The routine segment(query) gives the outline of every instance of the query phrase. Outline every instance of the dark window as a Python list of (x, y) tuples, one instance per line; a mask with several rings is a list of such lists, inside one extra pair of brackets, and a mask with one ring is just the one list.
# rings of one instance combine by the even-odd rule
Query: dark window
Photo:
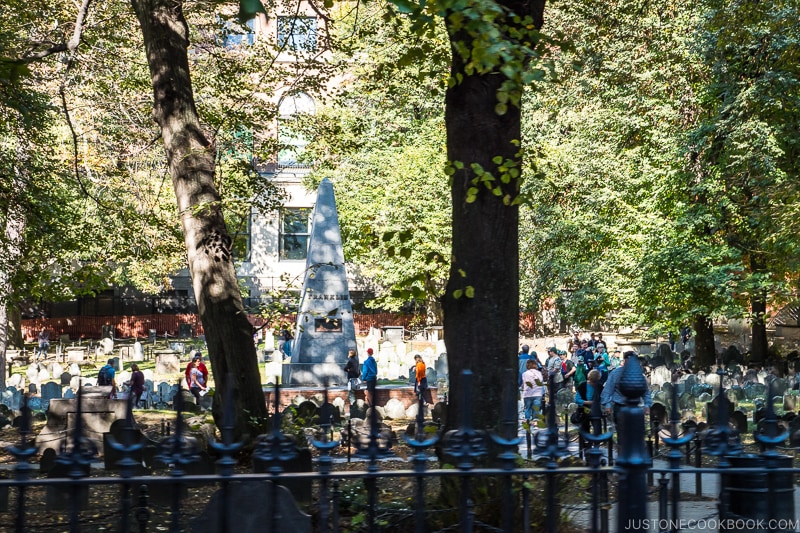
[(311, 212), (311, 208), (283, 208), (281, 215), (281, 225), (279, 238), (280, 242), (280, 260), (304, 260), (307, 256), (308, 242), (310, 234), (310, 224), (309, 219)]
[[(232, 252), (235, 261), (247, 261), (250, 259), (251, 245), (251, 212), (244, 217), (232, 217), (238, 219), (234, 223), (229, 225), (232, 241)], [(226, 218), (233, 215), (228, 214)]]
[(280, 16), (277, 21), (278, 25), (278, 45), (282, 48), (297, 52), (314, 52), (316, 48), (317, 21), (315, 17), (300, 17)]

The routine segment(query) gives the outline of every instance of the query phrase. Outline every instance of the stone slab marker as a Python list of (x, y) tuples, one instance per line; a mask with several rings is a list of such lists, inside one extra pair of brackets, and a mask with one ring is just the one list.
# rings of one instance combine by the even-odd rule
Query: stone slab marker
[(316, 204), (312, 216), (305, 276), (297, 318), (295, 338), (291, 351), (291, 363), (283, 366), (283, 382), (287, 384), (312, 385), (333, 385), (345, 383), (344, 367), (349, 349), (356, 349), (355, 330), (344, 259), (337, 211), (332, 183), (326, 177), (319, 185)]

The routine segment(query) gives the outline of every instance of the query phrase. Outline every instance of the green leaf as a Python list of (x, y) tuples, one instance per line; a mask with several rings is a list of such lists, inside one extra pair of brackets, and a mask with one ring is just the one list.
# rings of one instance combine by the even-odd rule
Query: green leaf
[(472, 286), (467, 286), (465, 290), (466, 297), (471, 299), (474, 298), (475, 292), (474, 287)]
[(399, 12), (409, 14), (419, 10), (419, 6), (416, 4), (407, 0), (391, 0), (391, 3), (396, 6)]
[(259, 13), (267, 14), (260, 0), (240, 0), (238, 19), (241, 24), (245, 24)]

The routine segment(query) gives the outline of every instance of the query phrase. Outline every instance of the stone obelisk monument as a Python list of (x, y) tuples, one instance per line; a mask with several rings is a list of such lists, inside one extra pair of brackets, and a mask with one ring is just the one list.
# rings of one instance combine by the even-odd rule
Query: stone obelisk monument
[(355, 329), (346, 273), (337, 211), (332, 183), (326, 177), (319, 185), (316, 203), (312, 217), (305, 276), (297, 318), (295, 337), (291, 350), (291, 362), (283, 365), (283, 383), (289, 385), (325, 386), (347, 383), (344, 371), (348, 350), (356, 348)]

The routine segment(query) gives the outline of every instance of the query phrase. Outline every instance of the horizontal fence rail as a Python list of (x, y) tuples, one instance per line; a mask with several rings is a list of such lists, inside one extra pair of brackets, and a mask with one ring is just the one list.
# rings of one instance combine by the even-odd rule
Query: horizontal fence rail
[[(109, 437), (106, 452), (117, 456), (115, 472), (91, 473), (98, 456), (81, 415), (83, 392), (79, 391), (71, 435), (54, 460), (59, 475), (41, 476), (31, 463), (38, 452), (31, 434), (31, 412), (23, 405), (19, 425), (20, 442), (7, 448), (14, 460), (0, 480), (0, 529), (7, 531), (227, 531), (455, 531), (556, 532), (569, 520), (573, 528), (592, 531), (674, 531), (705, 527), (757, 531), (798, 531), (794, 506), (795, 478), (800, 472), (779, 447), (786, 440), (768, 393), (767, 410), (756, 438), (760, 453), (745, 453), (736, 429), (731, 425), (724, 386), (717, 393), (717, 421), (702, 432), (683, 429), (674, 390), (669, 423), (648, 428), (639, 398), (647, 385), (637, 360), (633, 357), (623, 368), (620, 388), (627, 401), (619, 413), (620, 436), (606, 430), (599, 402), (593, 402), (586, 427), (569, 429), (569, 418), (552, 401), (547, 403), (542, 428), (518, 430), (519, 416), (512, 386), (500, 417), (500, 432), (474, 429), (469, 408), (458, 413), (459, 423), (449, 431), (426, 419), (422, 397), (413, 430), (402, 438), (411, 452), (404, 458), (377, 418), (377, 409), (370, 409), (363, 434), (355, 434), (349, 422), (335, 428), (332, 405), (325, 400), (319, 408), (319, 421), (307, 435), (314, 457), (305, 471), (297, 466), (302, 450), (287, 430), (277, 388), (268, 431), (254, 440), (248, 466), (242, 464), (241, 453), (245, 443), (233, 440), (232, 398), (222, 398), (224, 417), (218, 439), (211, 439), (202, 451), (183, 426), (181, 394), (176, 396), (174, 431), (159, 440), (151, 458), (160, 466), (145, 474), (142, 457), (146, 446), (137, 430), (130, 403), (121, 431)], [(718, 480), (717, 512), (701, 516), (685, 514), (687, 482), (711, 478)], [(471, 372), (465, 371), (462, 379), (465, 404), (474, 396)], [(556, 398), (556, 383), (549, 382), (550, 398)], [(578, 437), (578, 449), (571, 445), (571, 434)], [(339, 468), (346, 455), (349, 469)]]

